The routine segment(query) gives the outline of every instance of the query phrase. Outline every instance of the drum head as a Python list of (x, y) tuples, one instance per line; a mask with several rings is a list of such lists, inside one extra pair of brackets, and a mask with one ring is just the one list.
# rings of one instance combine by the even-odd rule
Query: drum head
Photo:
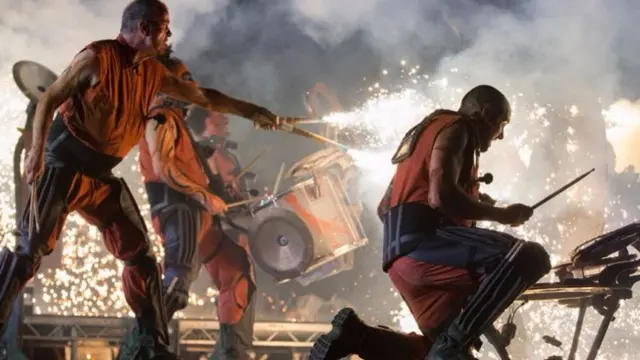
[(312, 175), (312, 171), (315, 170), (325, 169), (335, 164), (339, 164), (341, 159), (347, 157), (350, 159), (347, 163), (353, 163), (349, 156), (342, 150), (333, 147), (321, 150), (307, 156), (295, 163), (288, 171), (285, 176), (287, 178), (304, 178)]
[(304, 273), (313, 261), (314, 249), (313, 237), (302, 220), (293, 212), (280, 208), (269, 208), (258, 213), (249, 230), (249, 241), (252, 255), (257, 264), (267, 273), (279, 281), (296, 278)]
[(635, 222), (592, 239), (582, 244), (572, 251), (570, 255), (574, 265), (579, 267), (591, 264), (628, 247), (640, 239), (640, 222)]
[(611, 294), (614, 289), (609, 287), (603, 287), (595, 285), (568, 285), (553, 283), (538, 283), (527, 290), (517, 299), (523, 301), (533, 301), (556, 300), (566, 300), (586, 298), (599, 295)]
[(57, 79), (57, 75), (46, 67), (35, 62), (23, 60), (14, 64), (12, 71), (15, 82), (24, 95), (28, 97), (32, 101), (37, 102), (44, 93), (46, 89), (54, 83)]

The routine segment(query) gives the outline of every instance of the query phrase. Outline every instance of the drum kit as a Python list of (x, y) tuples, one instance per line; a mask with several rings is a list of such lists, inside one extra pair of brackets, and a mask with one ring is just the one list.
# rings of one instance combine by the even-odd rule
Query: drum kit
[(304, 286), (353, 267), (353, 251), (363, 246), (368, 242), (359, 219), (361, 204), (352, 200), (349, 195), (347, 182), (354, 178), (351, 174), (355, 169), (352, 159), (345, 153), (337, 149), (327, 148), (304, 158), (292, 166), (285, 176), (296, 184), (284, 191), (275, 193), (248, 207), (252, 217), (249, 226), (249, 242), (253, 258), (259, 266), (277, 282), (283, 282), (294, 279)]
[[(640, 259), (629, 251), (640, 239), (640, 222), (635, 222), (592, 239), (580, 245), (570, 253), (571, 261), (555, 266), (552, 270), (559, 281), (551, 283), (538, 283), (523, 293), (518, 300), (523, 302), (536, 301), (556, 301), (559, 305), (579, 309), (571, 346), (566, 360), (575, 360), (582, 332), (585, 315), (588, 308), (593, 308), (603, 317), (585, 360), (595, 360), (600, 349), (608, 329), (621, 302), (631, 298), (633, 285), (640, 281)], [(485, 334), (486, 338), (496, 349), (502, 360), (510, 359), (506, 348), (514, 337), (516, 329), (515, 324), (509, 322), (499, 331), (494, 327)], [(555, 355), (552, 359), (562, 359)]]
[[(232, 220), (247, 226), (251, 253), (257, 265), (277, 282), (296, 281), (304, 286), (319, 280), (352, 268), (354, 264), (354, 251), (368, 243), (360, 218), (362, 205), (353, 194), (357, 173), (354, 161), (344, 150), (344, 146), (335, 143), (335, 136), (325, 134), (329, 137), (313, 136), (316, 140), (321, 139), (326, 148), (306, 156), (293, 165), (285, 174), (282, 167), (273, 190), (273, 194), (251, 204), (248, 208), (249, 218), (236, 217)], [(284, 191), (278, 192), (279, 185), (282, 178), (289, 180), (295, 184)], [(306, 103), (311, 119), (316, 117), (316, 102), (310, 105)], [(331, 96), (333, 108), (339, 107), (335, 98)], [(316, 119), (308, 123), (317, 123)], [(327, 129), (333, 128), (327, 124)]]

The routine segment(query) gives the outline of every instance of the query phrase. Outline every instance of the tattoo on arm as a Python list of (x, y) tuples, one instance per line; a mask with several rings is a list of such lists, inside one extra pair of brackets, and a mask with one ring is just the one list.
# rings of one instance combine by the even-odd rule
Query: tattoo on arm
[(175, 190), (190, 196), (203, 205), (207, 206), (206, 201), (209, 195), (209, 191), (207, 187), (200, 184), (186, 171), (180, 167), (176, 160), (176, 145), (177, 141), (184, 141), (184, 139), (178, 139), (179, 133), (174, 122), (168, 122), (160, 126), (156, 123), (155, 140), (156, 145), (152, 151), (152, 155), (158, 164), (159, 175), (165, 182), (169, 186)]

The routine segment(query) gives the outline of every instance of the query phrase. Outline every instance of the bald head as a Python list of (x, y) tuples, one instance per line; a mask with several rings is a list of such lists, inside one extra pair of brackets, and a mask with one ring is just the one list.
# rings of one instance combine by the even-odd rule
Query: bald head
[(168, 12), (167, 6), (161, 0), (134, 0), (125, 7), (122, 15), (121, 32), (134, 32), (139, 22), (144, 21), (150, 23), (157, 21), (159, 14), (164, 14)]
[(502, 92), (491, 86), (487, 85), (479, 85), (470, 90), (463, 98), (460, 105), (459, 112), (473, 117), (481, 114), (487, 121), (491, 122), (502, 121), (502, 119), (509, 119), (511, 114), (511, 108), (508, 100)]
[(504, 135), (503, 131), (505, 126), (509, 123), (511, 115), (511, 108), (508, 100), (503, 93), (491, 86), (487, 85), (479, 85), (468, 92), (463, 98), (460, 105), (459, 112), (473, 119), (477, 127), (481, 142), (480, 147), (481, 152), (487, 151), (493, 141), (497, 139), (502, 139)]

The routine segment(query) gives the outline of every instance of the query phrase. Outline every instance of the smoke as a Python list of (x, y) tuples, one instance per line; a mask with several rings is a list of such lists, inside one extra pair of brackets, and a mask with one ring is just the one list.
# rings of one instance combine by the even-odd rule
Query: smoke
[[(47, 0), (43, 1), (29, 0), (5, 0), (0, 7), (0, 35), (4, 42), (5, 46), (0, 54), (0, 63), (4, 69), (19, 60), (28, 59), (39, 62), (55, 71), (63, 70), (79, 50), (90, 42), (102, 39), (115, 38), (119, 31), (122, 11), (130, 1), (126, 0), (101, 1), (95, 0)], [(227, 6), (228, 0), (182, 0), (165, 1), (170, 9), (172, 18), (173, 42), (182, 42), (186, 30), (193, 22), (194, 18), (203, 15), (210, 15), (207, 19), (207, 26), (217, 21), (216, 11)], [(189, 40), (187, 50), (191, 51), (206, 45)]]
[[(586, 2), (542, 0), (524, 1), (506, 8), (472, 1), (439, 2), (435, 1), (406, 1), (400, 6), (390, 0), (344, 2), (336, 1), (315, 2), (306, 0), (292, 0), (292, 19), (302, 31), (324, 46), (333, 46), (358, 33), (364, 33), (370, 44), (389, 63), (397, 63), (403, 58), (424, 59), (433, 48), (446, 55), (435, 65), (427, 64), (433, 69), (432, 78), (448, 78), (449, 86), (465, 90), (482, 83), (493, 84), (511, 97), (516, 109), (511, 125), (507, 129), (507, 136), (526, 137), (518, 144), (496, 143), (492, 152), (483, 157), (483, 169), (497, 174), (496, 179), (513, 177), (512, 166), (505, 166), (503, 161), (494, 161), (495, 153), (506, 151), (514, 153), (514, 147), (527, 145), (532, 153), (525, 175), (528, 195), (542, 197), (551, 190), (544, 186), (547, 176), (566, 172), (561, 163), (567, 156), (550, 153), (545, 147), (561, 151), (553, 138), (560, 133), (572, 131), (576, 148), (572, 165), (583, 171), (595, 166), (598, 171), (584, 182), (585, 186), (596, 188), (597, 192), (587, 210), (603, 215), (607, 160), (605, 129), (601, 114), (602, 107), (612, 103), (621, 91), (621, 64), (628, 64), (636, 49), (625, 45), (638, 42), (630, 16), (640, 5), (630, 2), (613, 3), (601, 1)], [(536, 124), (529, 114), (537, 108), (545, 111), (544, 121)], [(566, 210), (566, 205), (561, 202), (548, 205), (547, 212), (554, 213)], [(522, 194), (515, 194), (506, 201), (524, 201)], [(456, 107), (457, 98), (449, 104)]]
[[(494, 85), (505, 92), (514, 105), (514, 116), (506, 131), (507, 140), (496, 143), (482, 159), (481, 171), (495, 174), (496, 182), (482, 189), (505, 203), (518, 202), (532, 204), (581, 173), (593, 167), (596, 171), (567, 194), (560, 196), (537, 210), (532, 224), (519, 234), (522, 238), (543, 242), (557, 260), (566, 258), (566, 254), (577, 245), (601, 233), (605, 224), (605, 208), (608, 202), (609, 163), (614, 161), (610, 155), (602, 111), (622, 96), (635, 97), (638, 91), (627, 86), (638, 78), (640, 62), (636, 60), (640, 35), (634, 30), (640, 3), (632, 2), (530, 0), (515, 4), (504, 1), (403, 1), (401, 5), (393, 0), (359, 1), (329, 1), (291, 0), (292, 19), (302, 31), (322, 46), (332, 48), (354, 36), (362, 36), (387, 64), (397, 64), (404, 59), (428, 69), (432, 79), (447, 78), (448, 87), (463, 89), (457, 95), (438, 104), (455, 109), (464, 91), (483, 83)], [(639, 128), (631, 123), (638, 117), (638, 106), (627, 101), (613, 107), (626, 126), (622, 131), (626, 140), (613, 143), (620, 169), (629, 163), (638, 162), (635, 140)], [(445, 92), (432, 87), (422, 90), (426, 97), (442, 99)], [(408, 121), (391, 117), (387, 120), (406, 130), (418, 117)], [(369, 184), (367, 193), (382, 195), (385, 186)], [(628, 189), (616, 189), (618, 196), (635, 196)], [(540, 323), (529, 318), (531, 331), (539, 331)], [(564, 332), (563, 326), (546, 324), (548, 329)], [(430, 63), (424, 60), (433, 59), (433, 52), (441, 55)], [(606, 349), (609, 356), (618, 350)], [(508, 3), (510, 8), (494, 5)], [(380, 157), (379, 162), (390, 160)]]
[(637, 139), (640, 138), (640, 101), (633, 102), (626, 99), (621, 99), (610, 106), (604, 113), (609, 126), (607, 133), (607, 138), (611, 142), (615, 155), (615, 171), (622, 171), (629, 166), (633, 166), (636, 169), (640, 169), (640, 150)]
[[(362, 86), (355, 81), (378, 71), (379, 60), (394, 67), (403, 59), (428, 70), (432, 79), (448, 78), (446, 88), (463, 90), (448, 92), (431, 89), (424, 95), (442, 99), (437, 105), (455, 108), (465, 90), (484, 82), (502, 89), (514, 102), (514, 116), (507, 130), (507, 140), (496, 144), (482, 159), (482, 170), (493, 172), (496, 180), (484, 190), (506, 202), (520, 201), (533, 203), (580, 172), (595, 166), (597, 171), (581, 184), (577, 193), (591, 196), (585, 201), (554, 201), (545, 205), (536, 216), (537, 221), (582, 214), (575, 228), (582, 228), (565, 246), (553, 248), (562, 254), (601, 230), (606, 188), (607, 148), (601, 111), (622, 96), (634, 98), (638, 95), (628, 88), (639, 72), (640, 34), (634, 29), (640, 3), (632, 1), (531, 0), (505, 6), (488, 5), (489, 1), (351, 0), (291, 0), (278, 2), (260, 1), (253, 8), (246, 5), (247, 1), (232, 4), (227, 0), (166, 1), (171, 10), (177, 54), (192, 63), (197, 80), (277, 110), (300, 111), (300, 95), (317, 80), (327, 82), (344, 105), (353, 104), (363, 96), (351, 90)], [(60, 72), (83, 46), (94, 40), (114, 37), (119, 30), (121, 10), (128, 1), (30, 0), (4, 0), (0, 6), (0, 35), (6, 46), (0, 54), (0, 93), (11, 106), (8, 130), (20, 125), (23, 105), (15, 106), (15, 101), (26, 101), (11, 82), (9, 72), (12, 63), (29, 58)], [(296, 161), (310, 145), (289, 135), (253, 133), (247, 126), (239, 137), (234, 123), (231, 136), (242, 144), (251, 136), (250, 158), (265, 144), (285, 144), (269, 155), (271, 160), (259, 163), (254, 170), (263, 178), (273, 179), (281, 161)], [(372, 207), (386, 187), (386, 179), (367, 184), (367, 203)], [(397, 122), (399, 134), (420, 118), (394, 119), (392, 112), (385, 121)], [(625, 145), (614, 144), (618, 157), (633, 145), (631, 140)], [(517, 182), (507, 194), (502, 189), (506, 180)], [(369, 160), (373, 165), (389, 161), (387, 155)], [(493, 0), (494, 5), (513, 2)], [(305, 36), (295, 33), (297, 27)]]

